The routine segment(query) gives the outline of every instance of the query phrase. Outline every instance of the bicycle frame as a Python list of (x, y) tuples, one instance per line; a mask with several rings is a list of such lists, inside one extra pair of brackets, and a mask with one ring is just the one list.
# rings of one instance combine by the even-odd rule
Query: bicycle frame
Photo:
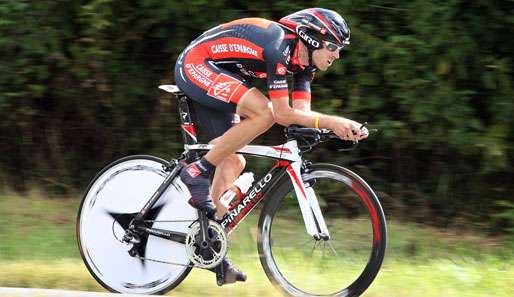
[[(160, 86), (165, 90), (174, 94), (177, 98), (184, 150), (178, 158), (167, 161), (152, 155), (132, 155), (117, 160), (104, 167), (91, 181), (83, 197), (77, 217), (76, 232), (80, 254), (89, 272), (103, 287), (112, 292), (146, 294), (163, 294), (181, 283), (193, 268), (207, 269), (215, 272), (219, 286), (227, 275), (224, 261), (228, 246), (227, 237), (261, 201), (266, 200), (262, 208), (257, 228), (257, 245), (261, 264), (270, 281), (286, 294), (293, 296), (318, 296), (329, 293), (339, 296), (358, 296), (367, 289), (378, 273), (384, 257), (387, 235), (386, 222), (378, 197), (362, 178), (350, 170), (334, 164), (313, 164), (303, 158), (303, 154), (319, 144), (332, 141), (342, 149), (352, 149), (357, 143), (340, 141), (333, 130), (303, 127), (295, 125), (285, 128), (286, 139), (283, 144), (273, 146), (247, 145), (234, 153), (270, 159), (271, 168), (254, 183), (243, 197), (230, 207), (227, 214), (219, 221), (211, 221), (204, 212), (189, 206), (190, 192), (179, 176), (183, 168), (217, 146), (208, 144), (198, 143), (191, 100), (175, 86)], [(352, 269), (335, 276), (336, 269), (324, 269), (323, 278), (338, 280), (314, 293), (313, 287), (302, 281), (302, 274), (320, 273), (319, 267), (329, 263), (331, 268), (347, 264), (346, 256), (352, 257)], [(329, 205), (336, 205), (322, 214), (314, 188), (320, 197), (326, 192)], [(288, 208), (293, 199), (297, 199), (301, 214), (299, 219), (298, 210)], [(294, 236), (281, 232), (284, 226), (294, 231)], [(349, 230), (341, 230), (340, 225), (350, 221)], [(329, 235), (326, 223), (335, 226)], [(355, 240), (350, 243), (343, 241), (349, 236)], [(333, 244), (332, 240), (343, 239), (340, 244)], [(348, 251), (360, 250), (354, 257)], [(337, 201), (342, 196), (346, 202)], [(341, 231), (339, 239), (335, 231)], [(296, 273), (288, 273), (294, 268)]]
[[(278, 161), (269, 172), (251, 187), (244, 198), (236, 205), (232, 208), (227, 217), (223, 219), (220, 223), (227, 233), (233, 231), (237, 226), (246, 216), (266, 195), (287, 171), (293, 185), (302, 214), (308, 234), (318, 239), (329, 235), (327, 228), (314, 192), (311, 188), (304, 183), (301, 174), (303, 163), (296, 140), (290, 140), (284, 144), (277, 146), (270, 146), (248, 145), (235, 153), (241, 154), (274, 159)], [(199, 144), (194, 145), (185, 145), (186, 151), (203, 151), (212, 149), (213, 145)]]
[[(303, 166), (308, 170), (308, 166), (304, 166), (296, 139), (289, 139), (286, 143), (276, 146), (247, 145), (235, 153), (274, 159), (278, 161), (267, 174), (266, 174), (248, 190), (246, 195), (238, 204), (231, 208), (228, 214), (220, 223), (227, 234), (234, 230), (237, 226), (255, 207), (287, 172), (293, 185), (304, 221), (307, 233), (317, 239), (330, 237), (314, 191), (304, 183), (301, 175)], [(189, 103), (189, 98), (175, 86), (167, 85), (159, 88), (175, 94), (179, 101), (179, 111), (185, 151), (182, 155), (184, 159), (197, 158), (199, 153), (208, 151), (213, 148), (213, 145), (197, 143), (196, 132), (192, 118)], [(136, 217), (134, 222), (142, 222), (146, 216), (148, 210), (152, 207), (171, 184), (180, 171), (183, 165), (175, 160), (171, 166), (175, 165), (165, 180)], [(173, 234), (169, 235), (164, 237), (173, 240)]]

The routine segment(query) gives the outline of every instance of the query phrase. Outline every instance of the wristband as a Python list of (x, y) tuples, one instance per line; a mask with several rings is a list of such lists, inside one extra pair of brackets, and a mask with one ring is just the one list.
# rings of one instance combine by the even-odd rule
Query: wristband
[(318, 129), (319, 129), (319, 121), (320, 117), (317, 113), (316, 115), (315, 120), (315, 128)]

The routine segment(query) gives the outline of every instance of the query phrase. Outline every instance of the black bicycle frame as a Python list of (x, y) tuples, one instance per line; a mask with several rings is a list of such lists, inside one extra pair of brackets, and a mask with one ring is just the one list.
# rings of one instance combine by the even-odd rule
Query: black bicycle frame
[[(182, 92), (174, 93), (179, 102), (178, 106), (179, 118), (184, 144), (197, 144), (196, 132), (196, 128), (192, 119), (192, 111), (190, 99)], [(149, 209), (151, 209), (170, 185), (181, 169), (184, 165), (176, 160), (172, 160), (166, 169), (170, 171), (170, 173), (135, 218), (134, 222), (139, 223), (143, 222), (147, 215)], [(187, 159), (185, 155), (182, 156)]]

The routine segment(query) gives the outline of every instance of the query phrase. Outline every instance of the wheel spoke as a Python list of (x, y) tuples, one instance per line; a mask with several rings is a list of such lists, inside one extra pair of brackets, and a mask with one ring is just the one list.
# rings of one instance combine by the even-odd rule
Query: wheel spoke
[(311, 257), (312, 257), (314, 253), (314, 249), (315, 251), (317, 244), (318, 246), (318, 241), (315, 241), (311, 252)]
[(311, 238), (309, 239), (300, 245), (301, 247), (302, 245), (302, 247), (307, 245), (313, 241), (315, 240), (312, 238)]
[[(262, 255), (261, 262), (267, 271), (268, 277), (278, 284), (289, 295), (317, 296), (322, 295), (360, 296), (373, 280), (380, 268), (384, 254), (386, 233), (382, 237), (385, 241), (373, 246), (373, 225), (371, 211), (378, 216), (381, 230), (385, 230), (385, 220), (377, 198), (372, 189), (354, 174), (343, 168), (329, 165), (314, 165), (311, 169), (302, 175), (304, 182), (316, 181), (312, 186), (326, 204), (321, 206), (326, 208), (323, 213), (327, 228), (332, 231), (329, 238), (317, 241), (311, 235), (306, 241), (304, 217), (298, 205), (284, 201), (284, 197), (295, 197), (293, 186), (271, 194), (264, 211), (259, 227), (264, 238), (259, 244), (259, 251)], [(369, 258), (369, 252), (375, 253), (377, 257)], [(273, 218), (268, 221), (268, 215)]]
[(339, 256), (330, 240), (328, 242), (329, 249), (330, 248), (334, 255), (335, 256), (338, 258), (339, 258)]

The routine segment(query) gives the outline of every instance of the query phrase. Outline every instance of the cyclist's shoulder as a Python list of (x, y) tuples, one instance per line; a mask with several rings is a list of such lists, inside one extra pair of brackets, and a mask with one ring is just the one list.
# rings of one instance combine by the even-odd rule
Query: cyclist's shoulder
[(277, 22), (262, 18), (254, 17), (247, 18), (237, 19), (227, 23), (221, 24), (220, 27), (222, 29), (226, 29), (233, 28), (231, 29), (239, 28), (243, 30), (251, 30), (254, 34), (259, 35), (271, 41), (278, 40), (282, 39), (285, 34), (290, 33), (288, 28), (284, 26)]
[(248, 18), (244, 18), (238, 19), (222, 24), (223, 29), (224, 28), (228, 28), (233, 26), (248, 25), (258, 27), (262, 29), (267, 29), (271, 26), (277, 24), (276, 22), (262, 18), (254, 17), (250, 17)]
[(227, 28), (235, 26), (245, 26), (256, 27), (265, 30), (272, 30), (276, 29), (276, 27), (280, 26), (279, 23), (262, 18), (258, 18), (256, 17), (254, 18), (244, 18), (231, 21), (227, 23), (225, 23), (221, 25), (223, 28)]

